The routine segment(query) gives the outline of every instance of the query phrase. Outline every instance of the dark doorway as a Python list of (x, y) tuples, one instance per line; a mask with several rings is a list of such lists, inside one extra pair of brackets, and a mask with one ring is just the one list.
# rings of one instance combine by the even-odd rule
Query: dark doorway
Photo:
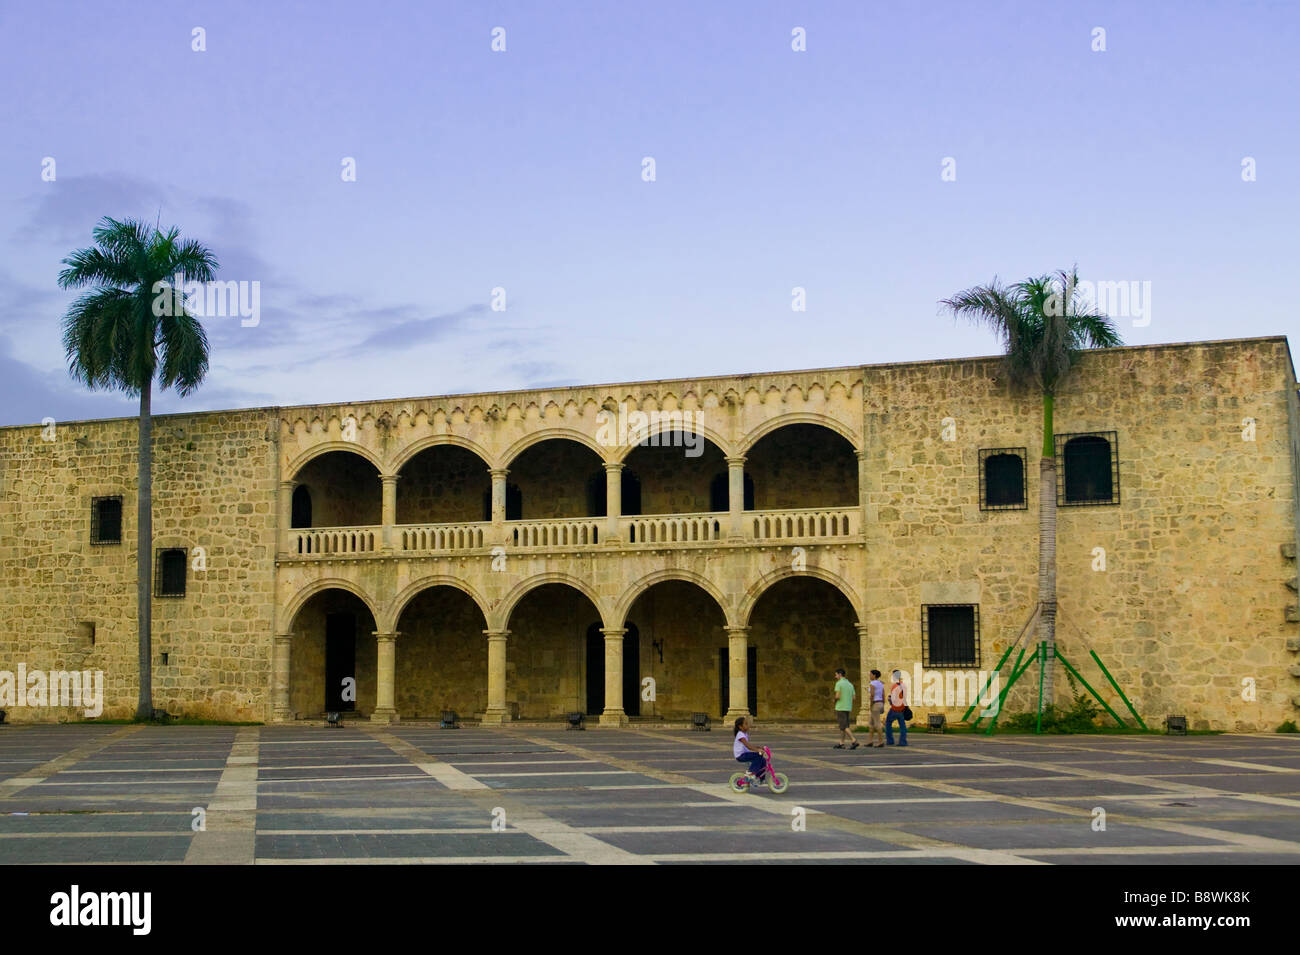
[(605, 671), (605, 655), (604, 636), (599, 623), (592, 623), (587, 631), (586, 701), (586, 715), (599, 715), (604, 711), (605, 697), (604, 675)]
[[(326, 651), (325, 710), (330, 711), (355, 711), (355, 685), (356, 619), (353, 613), (331, 613), (326, 615)], [(344, 699), (345, 680), (351, 680), (351, 691), (347, 694), (353, 699)]]
[[(747, 649), (747, 681), (748, 711), (751, 716), (757, 716), (757, 648), (750, 645)], [(730, 707), (729, 650), (726, 646), (719, 649), (720, 713), (724, 717)]]
[(295, 489), (292, 496), (291, 519), (291, 528), (310, 528), (312, 524), (312, 501), (310, 492), (306, 485), (299, 484)]
[[(592, 623), (587, 630), (586, 707), (587, 715), (599, 715), (605, 710), (605, 638), (599, 623)], [(628, 623), (623, 639), (623, 711), (628, 717), (640, 715), (640, 686), (639, 667), (640, 657), (639, 632), (635, 624)]]
[(640, 654), (639, 631), (634, 623), (627, 623), (623, 642), (623, 698), (624, 712), (629, 717), (640, 716), (641, 689), (640, 682)]

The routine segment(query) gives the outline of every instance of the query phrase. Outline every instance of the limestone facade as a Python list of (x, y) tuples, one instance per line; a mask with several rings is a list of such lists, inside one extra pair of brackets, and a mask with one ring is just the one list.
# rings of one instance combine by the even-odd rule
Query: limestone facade
[[(337, 707), (377, 720), (436, 718), (449, 708), (468, 720), (556, 719), (577, 710), (608, 726), (636, 719), (730, 718), (752, 706), (760, 719), (830, 719), (832, 670), (843, 665), (856, 686), (868, 668), (913, 674), (936, 618), (922, 608), (951, 604), (977, 615), (978, 652), (967, 669), (991, 671), (1035, 608), (1041, 400), (1009, 390), (991, 357), (387, 401), (158, 416), (154, 426), (154, 548), (182, 548), (188, 561), (184, 596), (154, 598), (154, 705), (190, 717), (271, 721), (313, 717)], [(1055, 402), (1058, 439), (1083, 436), (1111, 456), (1110, 497), (1058, 507), (1059, 648), (1099, 690), (1107, 686), (1088, 654), (1095, 651), (1151, 726), (1173, 712), (1206, 729), (1269, 730), (1297, 714), (1300, 637), (1294, 580), (1300, 458), (1300, 401), (1285, 337), (1116, 349), (1086, 355)], [(0, 428), (0, 571), (9, 613), (0, 670), (102, 670), (106, 716), (131, 716), (136, 702), (134, 418)], [(1024, 476), (1022, 506), (987, 510), (989, 451), (1020, 455)], [(121, 543), (91, 543), (92, 501), (121, 496)], [(912, 708), (958, 719), (966, 709), (915, 688)], [(13, 720), (77, 718), (73, 709), (8, 706)], [(1012, 711), (1035, 705), (1029, 677), (1007, 699)], [(1083, 468), (1063, 444), (1064, 481), (1078, 482)], [(1057, 703), (1069, 702), (1071, 682), (1057, 671)]]

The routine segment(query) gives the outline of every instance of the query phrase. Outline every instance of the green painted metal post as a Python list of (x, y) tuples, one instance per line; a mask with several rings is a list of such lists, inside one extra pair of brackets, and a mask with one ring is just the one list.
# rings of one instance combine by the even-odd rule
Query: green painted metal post
[(1040, 641), (1039, 647), (1040, 673), (1040, 679), (1038, 699), (1038, 715), (1036, 729), (1035, 733), (1041, 733), (1041, 729), (1043, 706), (1043, 696), (1045, 673), (1047, 662), (1046, 658), (1047, 648), (1046, 641)]
[(1110, 683), (1143, 729), (1148, 730), (1147, 726), (1113, 677), (1101, 661), (1094, 650), (1090, 650), (1090, 654)]
[(1033, 657), (1021, 667), (1020, 662), (1027, 650), (1027, 646), (1021, 650), (1011, 679), (1001, 693), (999, 697), (998, 712), (991, 718), (990, 723), (986, 731), (986, 735), (991, 735), (994, 731), (997, 721), (1003, 710), (1005, 699), (1013, 685), (1028, 669), (1032, 665)]
[(1007, 659), (1015, 648), (1015, 644), (1011, 644), (1007, 649), (995, 668), (986, 681), (985, 685), (981, 688), (971, 705), (962, 717), (961, 722), (966, 722), (974, 711), (984, 693), (992, 682), (994, 678), (1000, 671)]
[(1057, 649), (1056, 658), (1060, 660), (1065, 668), (1082, 684), (1121, 727), (1127, 728), (1126, 724), (1086, 680), (1068, 661)]
[[(985, 733), (991, 732), (992, 727), (1002, 710), (1002, 706), (1011, 687), (1023, 672), (1020, 667), (1021, 662), (1027, 650), (1027, 646), (1021, 648), (1020, 654), (1012, 668), (1012, 675), (1010, 680), (1002, 690), (999, 696), (997, 713), (991, 718), (990, 729)], [(976, 727), (985, 717), (979, 716), (972, 725), (972, 728)]]

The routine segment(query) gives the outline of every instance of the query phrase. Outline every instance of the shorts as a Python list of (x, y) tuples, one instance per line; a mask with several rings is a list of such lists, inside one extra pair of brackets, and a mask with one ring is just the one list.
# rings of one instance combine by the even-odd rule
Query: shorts
[(872, 730), (879, 731), (882, 727), (882, 722), (884, 707), (883, 701), (878, 701), (871, 704), (870, 715), (870, 726)]
[(845, 710), (836, 710), (838, 726), (839, 730), (846, 730), (849, 728), (851, 711)]

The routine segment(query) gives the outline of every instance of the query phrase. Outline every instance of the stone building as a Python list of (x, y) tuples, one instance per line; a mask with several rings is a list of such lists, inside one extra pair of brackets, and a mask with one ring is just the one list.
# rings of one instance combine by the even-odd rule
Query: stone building
[[(604, 724), (755, 712), (760, 720), (829, 720), (831, 671), (844, 665), (857, 686), (866, 669), (991, 670), (1035, 609), (1040, 399), (1008, 390), (993, 357), (397, 400), (158, 416), (154, 434), (154, 705), (190, 717), (283, 721), (339, 709), (376, 720), (437, 718), (444, 709), (490, 723), (588, 713)], [(1057, 401), (1060, 649), (1083, 672), (1094, 649), (1150, 724), (1180, 713), (1198, 728), (1269, 729), (1296, 716), (1300, 692), (1295, 579), (1300, 404), (1287, 340), (1278, 337), (1088, 352)], [(0, 649), (0, 670), (101, 670), (106, 684), (104, 716), (131, 716), (137, 692), (135, 601), (135, 419), (113, 419), (0, 429), (0, 566), (8, 621)], [(10, 708), (12, 720), (78, 718), (67, 706)], [(966, 707), (917, 695), (913, 709), (959, 718)], [(1007, 701), (1012, 710), (1034, 705), (1029, 679)], [(1072, 682), (1057, 672), (1057, 702), (1068, 702)]]

